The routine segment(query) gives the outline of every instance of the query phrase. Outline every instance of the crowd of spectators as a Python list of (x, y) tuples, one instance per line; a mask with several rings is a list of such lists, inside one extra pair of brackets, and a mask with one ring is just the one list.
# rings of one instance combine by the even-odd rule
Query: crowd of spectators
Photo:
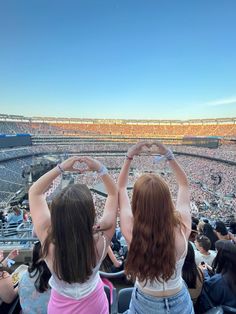
[(153, 137), (154, 133), (162, 137), (166, 137), (166, 135), (173, 137), (182, 136), (235, 136), (236, 132), (236, 124), (233, 122), (225, 124), (215, 122), (210, 123), (194, 123), (184, 124), (178, 123), (173, 124), (169, 123), (154, 124), (141, 123), (137, 121), (137, 123), (114, 122), (110, 123), (103, 121), (88, 123), (84, 122), (78, 123), (45, 122), (7, 121), (0, 121), (0, 133), (6, 134), (27, 133), (38, 135), (43, 134), (56, 134), (85, 135), (89, 136), (98, 135), (110, 135), (115, 136), (138, 137)]
[[(222, 219), (225, 221), (229, 220), (231, 216), (235, 214), (235, 207), (236, 203), (235, 192), (236, 184), (235, 180), (236, 170), (236, 166), (221, 164), (215, 161), (205, 160), (201, 158), (195, 158), (187, 156), (177, 156), (177, 159), (189, 175), (191, 194), (191, 201), (197, 206), (197, 215), (214, 220), (218, 218)], [(165, 162), (153, 163), (153, 157), (145, 156), (141, 156), (134, 159), (129, 177), (129, 185), (131, 186), (143, 172), (157, 172), (166, 180), (170, 187), (174, 199), (176, 199), (177, 186), (172, 174)], [(123, 157), (108, 156), (97, 158), (102, 162), (112, 169), (118, 168), (111, 171), (114, 180), (117, 180), (119, 169), (122, 164)], [(84, 174), (75, 176), (75, 182), (88, 182), (89, 187), (96, 187), (99, 182), (99, 178), (91, 174), (82, 175)], [(217, 186), (215, 186), (215, 182), (211, 178), (211, 174), (210, 170), (219, 171), (219, 166), (222, 173), (222, 182)], [(96, 200), (100, 202), (103, 197), (101, 196), (96, 196)], [(132, 190), (130, 190), (129, 195), (132, 196)]]
[[(186, 155), (177, 155), (177, 158), (188, 174), (191, 185), (191, 201), (196, 204), (200, 215), (214, 219), (220, 217), (225, 220), (232, 214), (232, 209), (235, 209), (236, 183), (235, 179), (236, 167), (233, 165), (208, 159), (193, 157)], [(23, 156), (31, 154), (57, 152), (60, 159), (64, 159), (69, 154), (65, 152), (65, 146), (55, 146), (35, 146), (27, 148), (8, 150), (3, 151), (2, 157), (9, 158), (15, 157), (16, 159), (6, 161), (2, 161), (0, 165), (1, 201), (5, 201), (26, 184), (22, 175), (24, 167), (31, 164), (34, 157), (20, 158)], [(128, 144), (113, 143), (109, 144), (94, 143), (90, 144), (71, 145), (68, 151), (73, 152), (87, 152), (96, 151), (98, 158), (111, 169), (113, 169), (115, 179), (117, 179), (117, 174), (122, 164), (124, 156), (123, 151), (127, 148)], [(132, 186), (134, 182), (141, 173), (146, 172), (158, 172), (163, 176), (170, 186), (175, 199), (176, 196), (176, 185), (172, 175), (168, 167), (165, 162), (153, 163), (153, 157), (143, 155), (135, 159), (132, 165), (133, 170), (130, 176), (130, 185)], [(215, 150), (191, 147), (180, 146), (178, 147), (172, 147), (174, 151), (185, 153), (194, 153), (197, 155), (207, 155), (212, 152), (211, 157), (218, 152), (218, 158), (235, 160), (235, 151), (233, 146), (225, 146), (223, 150), (221, 147)], [(88, 178), (88, 174), (85, 180), (90, 180), (88, 184), (92, 187), (98, 183), (95, 177)], [(212, 173), (220, 174), (221, 180), (217, 184), (212, 178)]]
[[(10, 149), (0, 149), (1, 153), (0, 160), (5, 160), (9, 158), (22, 157), (30, 155), (58, 153), (64, 154), (67, 153), (92, 152), (125, 152), (130, 144), (131, 143), (101, 142), (96, 142), (86, 141), (81, 139), (76, 143), (69, 144), (63, 145), (54, 143), (46, 145), (35, 145), (26, 147), (22, 147)], [(182, 145), (170, 145), (170, 147), (174, 152), (179, 153), (184, 153), (202, 156), (209, 158), (215, 158), (227, 161), (235, 162), (236, 158), (236, 145), (222, 145), (215, 149)]]
[(17, 121), (19, 122), (7, 121), (0, 121), (0, 134), (11, 134), (9, 135), (22, 133), (35, 134), (54, 134), (61, 133), (62, 135), (62, 130), (59, 128), (55, 126), (51, 125), (47, 123), (37, 123), (23, 122)]
[(102, 135), (124, 136), (137, 137), (153, 137), (153, 134), (157, 134), (165, 137), (168, 133), (168, 136), (184, 136), (188, 135), (201, 136), (231, 136), (236, 134), (236, 124), (194, 124), (163, 124), (159, 125), (155, 124), (140, 124), (112, 123), (73, 123), (58, 123), (54, 124), (60, 129), (69, 131), (71, 134), (83, 131), (87, 133), (96, 133)]

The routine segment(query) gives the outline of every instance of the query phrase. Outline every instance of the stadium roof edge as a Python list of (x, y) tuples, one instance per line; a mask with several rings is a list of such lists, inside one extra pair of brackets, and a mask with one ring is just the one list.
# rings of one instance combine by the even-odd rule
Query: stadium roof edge
[(31, 117), (26, 117), (22, 115), (16, 115), (0, 114), (0, 121), (14, 121), (14, 120), (18, 121), (20, 120), (26, 122), (52, 123), (53, 122), (81, 123), (81, 122), (86, 123), (115, 123), (117, 124), (122, 123), (127, 124), (138, 123), (142, 124), (142, 123), (146, 124), (161, 123), (175, 124), (190, 123), (220, 123), (229, 122), (236, 123), (236, 117), (228, 118), (217, 118), (189, 119), (185, 120), (175, 119), (110, 119), (94, 118), (96, 119), (88, 118), (77, 118), (43, 117), (39, 117), (35, 116)]

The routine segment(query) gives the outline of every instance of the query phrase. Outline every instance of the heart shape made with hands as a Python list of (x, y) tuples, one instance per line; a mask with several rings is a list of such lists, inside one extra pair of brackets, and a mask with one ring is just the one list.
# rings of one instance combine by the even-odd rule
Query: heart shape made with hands
[(73, 165), (73, 169), (77, 171), (82, 173), (83, 172), (88, 171), (88, 167), (86, 163), (83, 161), (78, 161), (77, 159)]
[(143, 146), (142, 151), (143, 153), (148, 152), (159, 154), (161, 154), (161, 152), (162, 148), (155, 142), (149, 142), (151, 143), (147, 143)]

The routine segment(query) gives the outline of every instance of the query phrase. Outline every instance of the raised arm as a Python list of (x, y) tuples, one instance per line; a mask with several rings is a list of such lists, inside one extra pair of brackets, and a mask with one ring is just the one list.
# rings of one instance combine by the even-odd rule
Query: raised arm
[(128, 179), (130, 167), (132, 161), (135, 155), (138, 155), (147, 144), (146, 142), (140, 142), (130, 147), (126, 155), (125, 160), (120, 172), (118, 179), (119, 202), (120, 214), (120, 219), (121, 231), (127, 241), (128, 247), (131, 242), (132, 238), (133, 221), (133, 217), (130, 202), (127, 191)]
[(103, 165), (98, 161), (89, 157), (83, 157), (79, 159), (81, 160), (79, 161), (84, 162), (87, 164), (88, 168), (82, 171), (92, 170), (93, 171), (97, 171), (98, 174), (103, 182), (108, 195), (107, 196), (104, 210), (103, 215), (98, 224), (100, 229), (106, 234), (109, 239), (111, 239), (115, 231), (118, 205), (118, 190), (116, 185), (114, 181), (110, 175), (109, 175), (108, 171), (104, 165)]
[(169, 163), (169, 165), (173, 172), (175, 176), (178, 186), (178, 190), (176, 206), (176, 210), (180, 212), (184, 225), (190, 230), (191, 230), (191, 223), (190, 202), (190, 192), (188, 180), (186, 175), (184, 171), (175, 158), (173, 154), (170, 149), (169, 149), (159, 141), (157, 141), (152, 143), (158, 147), (158, 151), (162, 156), (163, 154)]
[(62, 172), (67, 171), (77, 171), (73, 167), (74, 163), (78, 161), (80, 157), (71, 157), (60, 164), (42, 176), (33, 184), (29, 190), (29, 200), (30, 210), (35, 231), (40, 241), (43, 242), (47, 235), (47, 230), (50, 225), (51, 221), (50, 216), (50, 212), (46, 201), (46, 197), (45, 193), (48, 189), (52, 183)]

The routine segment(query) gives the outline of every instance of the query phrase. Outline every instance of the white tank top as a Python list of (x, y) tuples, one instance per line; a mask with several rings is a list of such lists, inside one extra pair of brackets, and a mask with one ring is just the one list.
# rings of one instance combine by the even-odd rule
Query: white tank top
[(188, 244), (185, 235), (181, 228), (181, 234), (183, 235), (185, 242), (185, 249), (180, 259), (176, 262), (176, 266), (174, 274), (171, 277), (167, 282), (163, 281), (153, 280), (154, 281), (147, 280), (147, 282), (145, 286), (145, 282), (139, 282), (137, 278), (136, 281), (135, 285), (141, 290), (145, 293), (148, 293), (150, 290), (150, 294), (153, 292), (159, 292), (177, 289), (177, 288), (181, 288), (183, 283), (182, 274), (182, 269), (185, 259), (187, 252), (187, 248)]
[(69, 297), (78, 300), (88, 295), (95, 290), (96, 287), (100, 280), (101, 280), (99, 274), (99, 270), (102, 260), (103, 260), (106, 248), (106, 239), (104, 235), (102, 235), (104, 241), (104, 245), (102, 255), (99, 261), (99, 262), (93, 270), (92, 274), (88, 280), (86, 282), (82, 283), (74, 283), (70, 284), (64, 281), (59, 279), (55, 273), (53, 272), (51, 277), (48, 284), (60, 294), (66, 297)]

